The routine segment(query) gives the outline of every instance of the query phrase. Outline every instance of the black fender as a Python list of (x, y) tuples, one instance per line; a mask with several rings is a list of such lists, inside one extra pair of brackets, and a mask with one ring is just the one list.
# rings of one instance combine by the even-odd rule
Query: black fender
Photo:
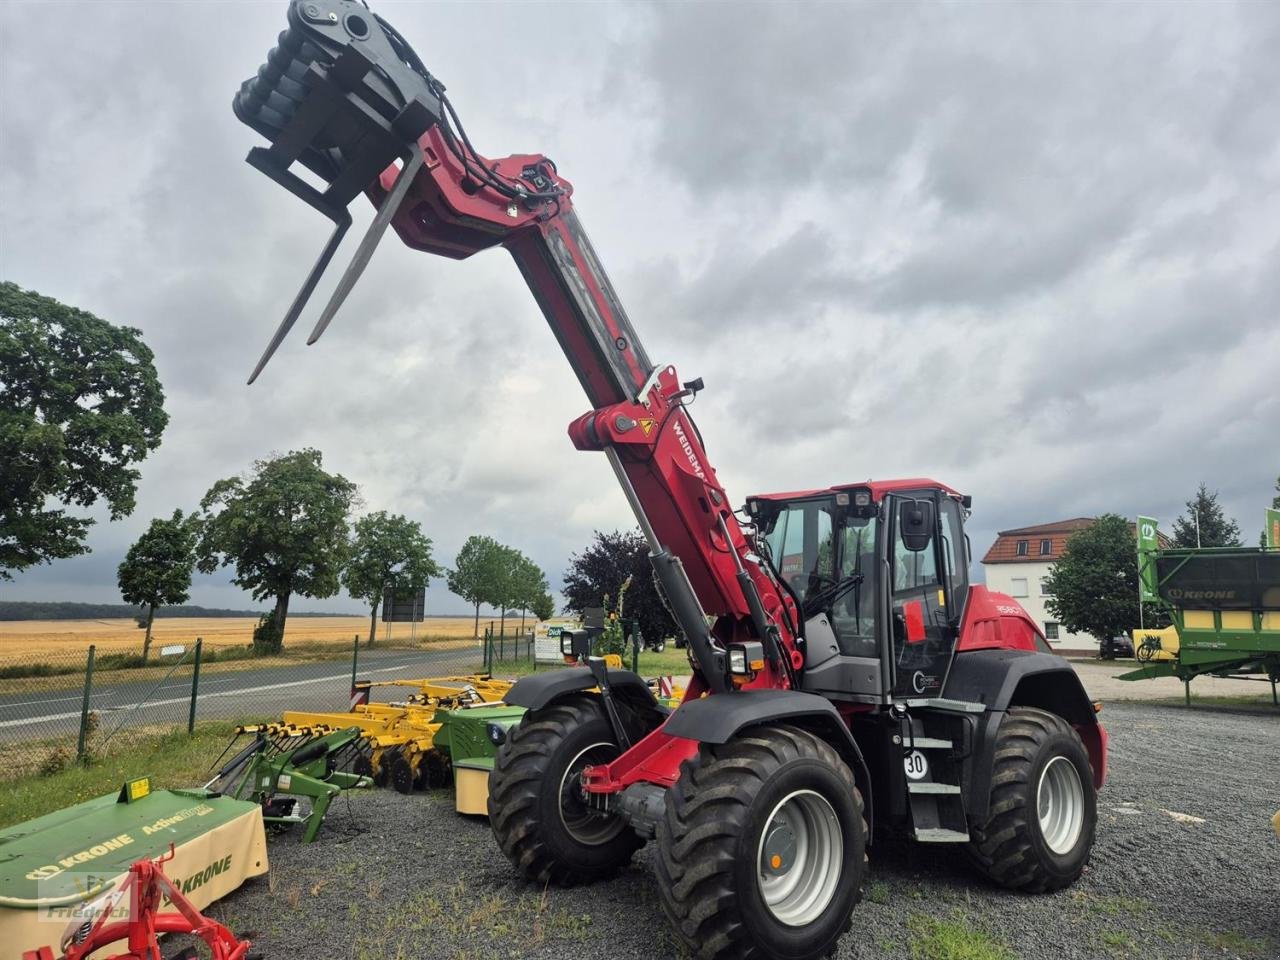
[[(527, 676), (518, 680), (504, 697), (504, 702), (510, 705), (524, 707), (529, 710), (536, 710), (568, 694), (584, 691), (597, 687), (597, 682), (588, 667), (582, 666), (553, 670)], [(607, 675), (611, 690), (618, 699), (636, 706), (651, 706), (655, 709), (660, 709), (646, 682), (631, 670), (607, 669)]]
[(959, 653), (955, 656), (943, 693), (945, 698), (986, 704), (986, 713), (975, 715), (977, 724), (971, 761), (967, 766), (964, 786), (967, 810), (972, 821), (984, 822), (988, 813), (997, 734), (1006, 711), (1013, 706), (1036, 707), (1059, 715), (1077, 729), (1089, 753), (1096, 787), (1101, 787), (1105, 774), (1106, 737), (1098, 722), (1093, 705), (1073, 668), (1065, 659), (1053, 654), (1016, 650), (979, 650)]
[(869, 828), (873, 823), (873, 801), (869, 772), (861, 751), (851, 733), (849, 727), (831, 701), (821, 696), (794, 690), (762, 689), (737, 691), (716, 695), (710, 695), (681, 704), (666, 721), (663, 731), (673, 736), (705, 743), (724, 744), (746, 728), (784, 723), (805, 729), (829, 743), (849, 765), (864, 796)]

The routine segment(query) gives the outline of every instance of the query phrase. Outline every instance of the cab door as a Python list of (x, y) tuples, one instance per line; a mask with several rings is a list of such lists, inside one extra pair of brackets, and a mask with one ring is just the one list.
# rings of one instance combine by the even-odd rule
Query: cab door
[[(891, 691), (896, 698), (927, 698), (940, 696), (954, 651), (960, 610), (950, 610), (957, 602), (953, 590), (956, 566), (954, 535), (943, 535), (943, 507), (936, 492), (929, 491), (914, 495), (891, 495), (888, 516), (890, 526), (884, 541), (887, 545), (890, 643), (894, 672)], [(911, 523), (927, 512), (925, 526)]]

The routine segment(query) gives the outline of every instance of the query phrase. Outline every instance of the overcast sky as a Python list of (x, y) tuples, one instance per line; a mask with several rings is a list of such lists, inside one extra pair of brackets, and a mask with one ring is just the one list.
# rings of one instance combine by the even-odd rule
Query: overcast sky
[[(972, 544), (980, 557), (998, 529), (1108, 511), (1172, 519), (1203, 479), (1254, 543), (1280, 463), (1280, 4), (607, 4), (383, 3), (377, 5), (448, 87), (478, 149), (491, 156), (543, 151), (575, 185), (575, 203), (652, 358), (707, 381), (694, 412), (730, 496), (895, 476), (929, 475), (973, 495)], [(232, 117), (231, 95), (264, 59), (284, 23), (285, 2), (6, 2), (0, 34), (0, 276), (144, 332), (165, 387), (170, 422), (161, 448), (144, 462), (135, 515), (93, 527), (90, 555), (35, 569), (0, 587), (2, 598), (116, 601), (115, 565), (151, 517), (194, 507), (209, 485), (272, 452), (317, 446), (327, 467), (360, 484), (365, 506), (419, 519), (446, 564), (469, 534), (488, 533), (529, 553), (558, 585), (568, 557), (597, 529), (631, 525), (628, 510), (602, 455), (574, 452), (564, 428), (587, 404), (509, 256), (498, 249), (461, 264), (409, 251), (390, 234), (332, 328), (316, 347), (302, 345), (324, 291), (257, 385), (243, 383), (325, 238), (327, 222), (242, 161), (259, 137)], [(224, 573), (197, 578), (192, 602), (239, 607), (249, 603)], [(430, 612), (464, 611), (439, 582), (428, 595)], [(295, 601), (294, 609), (357, 610), (343, 597)]]

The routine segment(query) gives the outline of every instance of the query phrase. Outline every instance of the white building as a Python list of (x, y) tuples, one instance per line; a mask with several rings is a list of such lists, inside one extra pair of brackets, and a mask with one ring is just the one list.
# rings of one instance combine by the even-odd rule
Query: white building
[(1096, 652), (1099, 642), (1089, 634), (1069, 633), (1046, 608), (1047, 595), (1043, 583), (1052, 563), (1061, 557), (1067, 540), (1073, 534), (1092, 525), (1094, 518), (1076, 518), (1067, 520), (1015, 529), (1000, 532), (982, 560), (987, 587), (1014, 597), (1039, 625), (1052, 647), (1063, 649)]

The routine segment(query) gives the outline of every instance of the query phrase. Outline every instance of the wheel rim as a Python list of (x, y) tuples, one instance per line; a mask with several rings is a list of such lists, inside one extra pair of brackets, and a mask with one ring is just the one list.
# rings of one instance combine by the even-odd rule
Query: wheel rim
[(608, 842), (618, 835), (627, 825), (616, 816), (592, 809), (582, 798), (577, 775), (588, 766), (606, 763), (615, 758), (619, 752), (613, 743), (601, 742), (586, 747), (575, 756), (566, 769), (559, 786), (559, 806), (561, 822), (572, 838), (585, 845), (597, 846)]
[(1084, 792), (1079, 773), (1071, 760), (1064, 756), (1057, 756), (1050, 760), (1041, 773), (1037, 793), (1037, 807), (1041, 833), (1048, 848), (1059, 856), (1068, 853), (1079, 841), (1084, 826)]
[(832, 901), (843, 870), (843, 837), (837, 814), (825, 797), (812, 790), (799, 790), (788, 795), (775, 807), (767, 820), (759, 842), (757, 860), (758, 885), (767, 909), (780, 922), (789, 926), (801, 926), (816, 920)]

